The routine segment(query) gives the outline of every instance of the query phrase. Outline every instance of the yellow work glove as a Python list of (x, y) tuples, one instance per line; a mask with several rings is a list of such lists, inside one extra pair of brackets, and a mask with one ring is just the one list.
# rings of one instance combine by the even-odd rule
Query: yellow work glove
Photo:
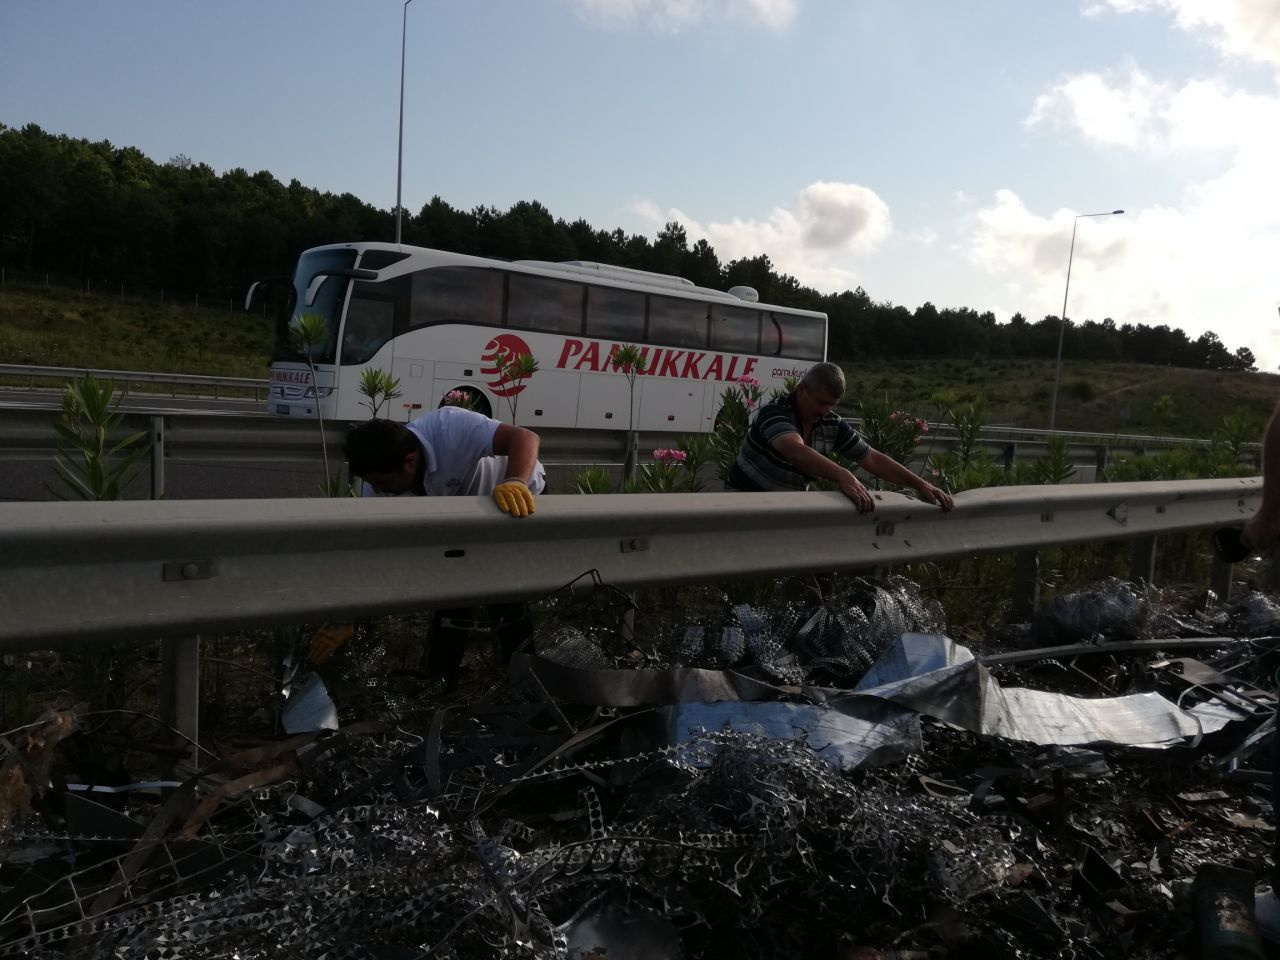
[(521, 480), (509, 478), (496, 486), (492, 493), (493, 498), (503, 512), (516, 517), (523, 517), (533, 514), (535, 510), (534, 498), (527, 485)]

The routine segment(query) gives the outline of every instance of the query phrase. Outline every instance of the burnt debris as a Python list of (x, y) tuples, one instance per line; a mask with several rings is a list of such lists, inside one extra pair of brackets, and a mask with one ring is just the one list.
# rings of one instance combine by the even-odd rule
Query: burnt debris
[(0, 739), (0, 955), (42, 958), (600, 958), (1147, 957), (1256, 955), (1275, 910), (1252, 896), (1270, 886), (1276, 826), (1271, 801), (1277, 607), (1260, 594), (1210, 614), (1186, 614), (1110, 581), (1050, 606), (1014, 649), (971, 649), (948, 638), (942, 613), (906, 579), (791, 591), (751, 604), (706, 589), (646, 616), (624, 592), (586, 580), (538, 604), (536, 636), (507, 666), (452, 694), (429, 676), (388, 669), (376, 627), (324, 633), (323, 656), (288, 661), (280, 675), (279, 736), (243, 746), (176, 776), (162, 773), (184, 750), (90, 730), (76, 711), (54, 712)]

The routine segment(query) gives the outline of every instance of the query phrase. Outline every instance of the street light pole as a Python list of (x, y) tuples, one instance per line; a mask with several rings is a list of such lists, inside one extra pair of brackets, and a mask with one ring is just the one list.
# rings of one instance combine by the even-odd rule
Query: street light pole
[(402, 181), (404, 102), (405, 62), (407, 25), (407, 9), (412, 0), (405, 0), (402, 15), (402, 45), (399, 110), (399, 124), (396, 195), (396, 220), (395, 241), (397, 245), (401, 243), (402, 231), (401, 185)]
[(1073, 225), (1062, 311), (1060, 317), (1060, 325), (1055, 372), (1048, 430), (1054, 431), (1056, 423), (1056, 408), (1062, 368), (1062, 361), (1067, 305), (1076, 234), (1079, 219), (1086, 218), (1119, 215), (1124, 213), (1123, 208), (1111, 211), (1076, 215), (1073, 221)]

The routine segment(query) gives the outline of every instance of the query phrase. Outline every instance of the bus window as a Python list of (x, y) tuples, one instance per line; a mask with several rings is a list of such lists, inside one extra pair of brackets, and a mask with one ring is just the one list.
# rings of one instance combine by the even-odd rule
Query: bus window
[(650, 295), (649, 322), (646, 340), (657, 345), (688, 347), (706, 347), (709, 304), (698, 301)]
[(823, 359), (825, 343), (825, 321), (820, 317), (811, 317), (774, 313), (768, 314), (777, 330), (776, 340), (766, 335), (766, 344), (777, 344), (777, 355), (797, 359), (819, 361)]
[(581, 334), (583, 325), (583, 310), (584, 288), (580, 284), (535, 276), (513, 273), (509, 275), (509, 286), (506, 323), (509, 327), (560, 333)]
[(710, 349), (721, 351), (752, 354), (758, 353), (760, 336), (758, 311), (734, 307), (712, 305)]
[(396, 307), (392, 283), (379, 284), (358, 282), (350, 300), (343, 328), (340, 364), (365, 364), (393, 335), (395, 328)]
[(601, 287), (589, 286), (587, 297), (586, 336), (636, 343), (644, 340), (644, 295), (638, 292)]
[(412, 274), (413, 281), (410, 326), (415, 328), (431, 324), (448, 323), (465, 323), (491, 325), (500, 325), (502, 298), (502, 275), (499, 271), (473, 267), (449, 266), (426, 269)]

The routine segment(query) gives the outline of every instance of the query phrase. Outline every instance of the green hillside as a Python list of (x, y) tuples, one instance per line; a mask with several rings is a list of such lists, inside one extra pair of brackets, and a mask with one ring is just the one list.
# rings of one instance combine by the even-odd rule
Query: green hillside
[[(1254, 372), (1227, 372), (1152, 365), (1071, 359), (1065, 356), (1055, 424), (1060, 429), (1107, 433), (1124, 433), (1208, 438), (1227, 415), (1241, 413), (1256, 420), (1259, 433), (1280, 398), (1280, 376)], [(849, 376), (852, 397), (886, 394), (904, 409), (935, 420), (931, 396), (938, 391), (954, 393), (961, 402), (983, 395), (988, 405), (987, 423), (1034, 428), (1047, 428), (1055, 364), (1045, 360), (894, 360), (862, 364), (838, 358)]]
[[(0, 287), (0, 363), (95, 367), (227, 376), (265, 377), (270, 344), (270, 325), (266, 317), (242, 313), (237, 302), (206, 305), (73, 292), (63, 288), (9, 283)], [(1056, 423), (1062, 428), (1089, 431), (1208, 437), (1228, 414), (1242, 412), (1256, 419), (1259, 430), (1280, 396), (1280, 376), (1250, 372), (1227, 372), (1065, 358)], [(914, 415), (936, 419), (931, 398), (937, 392), (952, 392), (962, 402), (982, 394), (989, 401), (989, 423), (1039, 428), (1047, 425), (1054, 364), (1045, 360), (855, 360), (833, 356), (845, 365), (851, 387), (849, 399), (886, 395)]]
[(80, 293), (57, 287), (8, 283), (0, 288), (0, 363), (90, 367), (161, 372), (265, 378), (271, 338), (270, 322), (262, 316), (245, 314), (238, 303), (227, 299), (197, 308), (192, 298), (182, 302)]

